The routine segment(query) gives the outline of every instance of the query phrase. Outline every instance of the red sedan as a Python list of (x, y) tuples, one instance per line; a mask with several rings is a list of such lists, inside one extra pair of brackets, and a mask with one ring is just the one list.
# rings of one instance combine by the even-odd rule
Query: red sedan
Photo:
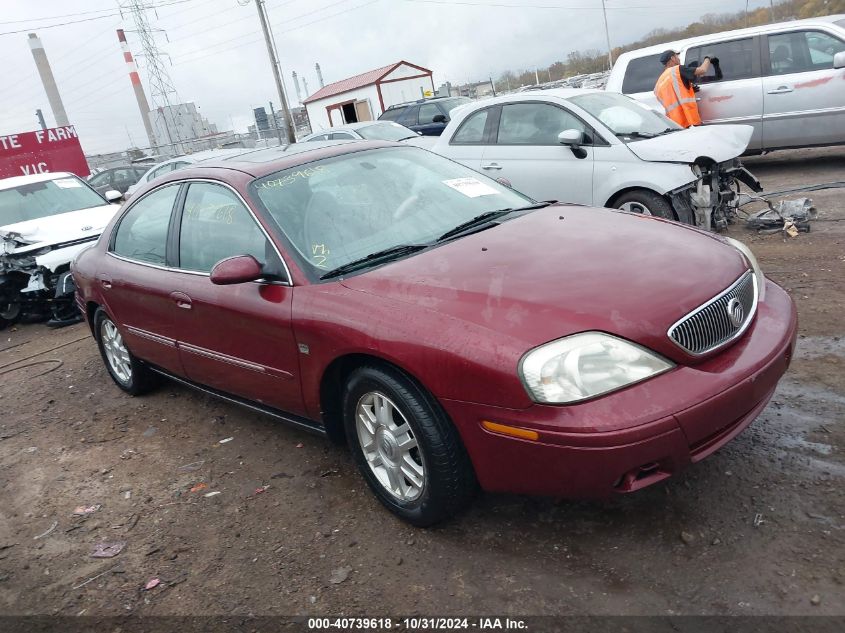
[(738, 242), (656, 218), (617, 211), (536, 202), (459, 164), (417, 148), (372, 141), (257, 150), (167, 175), (141, 189), (108, 226), (97, 244), (79, 255), (73, 266), (79, 306), (89, 323), (111, 377), (126, 393), (142, 394), (166, 376), (348, 444), (365, 479), (383, 505), (411, 523), (428, 526), (467, 506), (476, 490), (593, 498), (634, 491), (659, 481), (708, 456), (747, 427), (767, 404), (792, 355), (797, 326), (794, 306), (786, 292), (763, 276), (751, 252)]

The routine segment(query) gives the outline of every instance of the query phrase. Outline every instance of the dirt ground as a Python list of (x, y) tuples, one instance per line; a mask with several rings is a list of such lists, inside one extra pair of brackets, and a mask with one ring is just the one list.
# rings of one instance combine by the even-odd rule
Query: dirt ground
[[(417, 530), (390, 516), (369, 493), (345, 450), (270, 419), (170, 383), (151, 395), (132, 399), (113, 386), (84, 324), (52, 332), (40, 324), (0, 332), (0, 614), (118, 615), (471, 614), (845, 614), (845, 318), (845, 190), (810, 193), (822, 215), (808, 234), (759, 236), (735, 224), (729, 233), (749, 243), (769, 275), (789, 290), (799, 307), (800, 337), (796, 358), (769, 407), (749, 429), (715, 455), (668, 482), (606, 503), (577, 503), (483, 494), (468, 513), (436, 529)], [(769, 190), (844, 178), (845, 148), (782, 152), (745, 161)], [(96, 543), (124, 541), (126, 546), (115, 558), (91, 558)], [(73, 516), (78, 506), (98, 507), (86, 516)]]

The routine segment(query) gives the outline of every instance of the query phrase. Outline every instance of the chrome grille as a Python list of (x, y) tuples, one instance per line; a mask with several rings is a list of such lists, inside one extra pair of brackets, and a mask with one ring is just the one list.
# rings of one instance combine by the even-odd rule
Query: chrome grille
[[(669, 328), (668, 335), (680, 348), (693, 355), (702, 355), (718, 348), (741, 335), (750, 323), (756, 310), (757, 294), (756, 280), (753, 272), (749, 270), (741, 276), (738, 280), (722, 293), (696, 309)], [(742, 318), (737, 320), (738, 309), (737, 302), (742, 309)], [(733, 321), (729, 312), (729, 308), (734, 308), (735, 312)]]

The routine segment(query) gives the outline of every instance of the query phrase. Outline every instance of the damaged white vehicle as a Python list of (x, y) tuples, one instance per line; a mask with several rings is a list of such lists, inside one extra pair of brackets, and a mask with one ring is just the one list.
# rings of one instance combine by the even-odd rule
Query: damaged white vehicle
[(722, 230), (734, 218), (740, 182), (757, 192), (761, 190), (760, 184), (738, 161), (752, 136), (751, 126), (727, 125), (683, 129), (665, 116), (623, 95), (597, 90), (554, 89), (503, 96), (468, 104), (453, 111), (449, 125), (429, 149), (497, 179), (538, 200), (553, 200), (614, 208), (664, 217), (708, 229)]
[(82, 250), (93, 244), (120, 206), (109, 202), (121, 199), (118, 191), (107, 191), (104, 198), (74, 174), (58, 172), (0, 179), (0, 302), (0, 330), (23, 317), (34, 320), (49, 319), (48, 325), (59, 326), (79, 321), (79, 312), (73, 300), (75, 288), (69, 269), (71, 260)]

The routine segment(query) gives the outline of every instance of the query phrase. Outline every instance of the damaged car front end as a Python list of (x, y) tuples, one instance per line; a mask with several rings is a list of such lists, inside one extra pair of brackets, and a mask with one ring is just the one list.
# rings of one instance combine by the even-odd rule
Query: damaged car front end
[(118, 209), (72, 174), (60, 173), (18, 177), (0, 180), (0, 329), (22, 319), (33, 321), (48, 320), (48, 325), (59, 327), (76, 322), (81, 317), (74, 302), (74, 284), (69, 265), (78, 253), (95, 243), (104, 227)]

